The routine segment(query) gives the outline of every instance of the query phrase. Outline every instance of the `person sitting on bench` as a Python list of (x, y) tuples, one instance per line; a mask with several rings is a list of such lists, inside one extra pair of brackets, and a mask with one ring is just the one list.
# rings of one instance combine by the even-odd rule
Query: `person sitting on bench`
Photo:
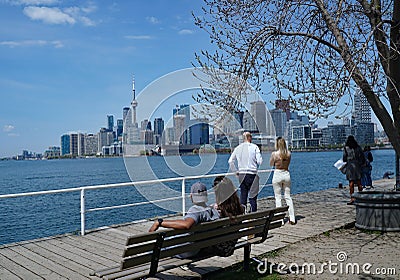
[(200, 182), (195, 182), (191, 187), (191, 192), (190, 196), (193, 204), (189, 209), (184, 218), (185, 219), (167, 220), (160, 219), (156, 220), (149, 230), (149, 232), (155, 231), (160, 227), (178, 229), (190, 229), (194, 225), (203, 222), (215, 220), (219, 218), (219, 214), (217, 210), (211, 207), (207, 206), (206, 202), (208, 201), (207, 190), (206, 186)]

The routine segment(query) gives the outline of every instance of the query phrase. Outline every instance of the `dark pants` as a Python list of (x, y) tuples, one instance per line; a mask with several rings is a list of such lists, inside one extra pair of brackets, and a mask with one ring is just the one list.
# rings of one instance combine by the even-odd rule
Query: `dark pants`
[[(247, 203), (247, 199), (249, 198), (250, 208), (250, 212), (256, 212), (257, 210), (257, 199), (258, 195), (252, 196), (254, 197), (249, 197), (250, 189), (251, 191), (252, 186), (257, 188), (257, 194), (258, 192), (258, 187), (257, 185), (259, 184), (258, 175), (254, 174), (239, 174), (240, 190), (240, 203), (246, 207)], [(252, 185), (255, 184), (254, 186)]]

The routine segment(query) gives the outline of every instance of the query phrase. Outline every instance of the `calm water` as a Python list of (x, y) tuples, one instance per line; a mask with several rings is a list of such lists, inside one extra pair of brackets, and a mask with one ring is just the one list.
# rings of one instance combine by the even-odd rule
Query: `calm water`
[[(215, 158), (211, 156), (200, 157), (196, 156), (170, 157), (143, 157), (129, 159), (127, 163), (129, 174), (122, 158), (33, 161), (0, 161), (0, 194), (29, 192), (126, 182), (130, 182), (130, 176), (135, 181), (159, 178), (166, 178), (184, 175), (198, 175), (208, 173), (225, 173), (228, 167), (227, 160), (230, 155), (219, 155)], [(0, 199), (0, 244), (8, 243), (70, 232), (78, 232), (80, 228), (80, 192), (46, 195), (7, 199)], [(338, 186), (339, 182), (347, 183), (343, 174), (333, 167), (333, 163), (342, 156), (341, 150), (332, 152), (299, 152), (293, 153), (290, 169), (292, 178), (292, 193), (299, 193), (316, 191)], [(144, 188), (126, 187), (103, 190), (86, 191), (86, 209), (139, 202), (153, 199), (180, 195), (181, 181), (167, 184), (168, 188), (163, 188), (155, 185)], [(157, 205), (152, 204), (119, 209), (92, 212), (86, 213), (86, 229), (96, 228), (101, 226), (122, 223), (172, 213), (179, 210), (181, 206), (178, 201)], [(374, 160), (372, 174), (374, 180), (382, 178), (383, 172), (390, 171), (394, 172), (394, 150), (378, 150), (373, 152)], [(259, 196), (264, 197), (273, 195), (272, 187), (265, 186)], [(264, 154), (263, 170), (268, 168), (269, 154)], [(262, 182), (269, 183), (271, 178), (267, 174), (262, 176)], [(202, 179), (207, 186), (211, 186), (212, 179)], [(187, 181), (186, 186), (188, 192), (193, 181)], [(190, 207), (190, 201), (185, 204)], [(201, 166), (205, 163), (206, 167)]]

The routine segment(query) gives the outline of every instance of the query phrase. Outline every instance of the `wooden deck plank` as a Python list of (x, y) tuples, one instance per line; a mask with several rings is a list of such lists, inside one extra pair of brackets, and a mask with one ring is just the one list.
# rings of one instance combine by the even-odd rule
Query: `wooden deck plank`
[(107, 235), (102, 233), (101, 234), (97, 233), (98, 234), (89, 234), (85, 236), (85, 238), (94, 242), (100, 246), (106, 246), (112, 249), (114, 249), (120, 252), (125, 248), (125, 243), (126, 239), (121, 239), (115, 240), (111, 240), (105, 237)]
[(48, 243), (47, 246), (43, 247), (36, 243), (30, 243), (23, 246), (47, 259), (51, 260), (58, 264), (63, 266), (75, 273), (79, 274), (76, 279), (86, 279), (88, 274), (91, 272), (91, 269), (77, 262), (66, 257), (63, 251), (57, 250), (55, 253), (50, 247)]
[[(20, 251), (19, 246), (15, 246), (11, 248), (13, 249), (7, 248), (2, 249), (2, 254), (7, 256), (7, 258), (12, 260), (14, 263), (19, 265), (19, 271), (21, 268), (23, 272), (28, 269), (32, 272), (37, 276), (39, 276), (39, 278), (34, 277), (31, 279), (45, 279), (64, 280), (68, 279), (49, 269), (34, 261), (20, 253)], [(26, 279), (30, 279), (32, 278), (24, 278)], [(14, 250), (18, 250), (18, 252)]]
[(124, 241), (131, 235), (124, 232), (107, 229), (106, 230), (90, 233), (90, 235), (103, 238), (109, 241), (116, 242), (124, 244)]
[(90, 253), (85, 250), (71, 244), (67, 242), (63, 239), (64, 240), (49, 240), (45, 246), (49, 246), (48, 248), (56, 252), (59, 251), (61, 252), (70, 259), (71, 259), (75, 262), (78, 262), (86, 267), (90, 268), (94, 267), (105, 268), (109, 266), (116, 265), (117, 263), (116, 261), (112, 261), (109, 259)]
[(26, 245), (15, 247), (11, 249), (29, 259), (40, 264), (43, 267), (55, 274), (62, 276), (58, 279), (68, 279), (85, 280), (88, 278), (80, 274), (67, 268), (63, 265), (56, 262), (54, 256), (51, 258), (47, 258), (36, 252), (30, 249), (28, 245), (27, 243)]
[(88, 252), (89, 253), (94, 255), (101, 256), (111, 261), (115, 261), (117, 256), (118, 259), (120, 259), (122, 255), (122, 251), (117, 250), (113, 248), (111, 248), (102, 244), (99, 244), (83, 236), (84, 237), (75, 237), (71, 238), (69, 237), (63, 239), (62, 241), (76, 247)]
[[(20, 280), (22, 279), (5, 268), (1, 266), (0, 267), (0, 279), (15, 280)], [(1, 264), (1, 259), (0, 262)]]

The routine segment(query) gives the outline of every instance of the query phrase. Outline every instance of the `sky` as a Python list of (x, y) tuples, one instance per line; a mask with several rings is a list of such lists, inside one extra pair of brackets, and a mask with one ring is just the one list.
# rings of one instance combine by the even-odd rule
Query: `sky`
[(195, 62), (195, 52), (212, 47), (207, 34), (194, 25), (193, 12), (200, 14), (202, 1), (184, 0), (148, 0), (144, 1), (104, 0), (87, 1), (39, 0), (0, 0), (0, 158), (20, 154), (25, 150), (41, 153), (50, 146), (60, 146), (60, 135), (74, 131), (95, 133), (107, 125), (107, 115), (114, 115), (115, 120), (122, 117), (122, 108), (128, 106), (132, 99), (132, 78), (134, 74), (136, 91), (139, 92), (154, 80), (170, 72), (189, 67)]
[[(191, 12), (202, 15), (201, 6), (204, 1), (184, 0), (93, 0), (89, 1), (61, 0), (0, 0), (0, 158), (21, 154), (23, 150), (42, 153), (50, 146), (60, 146), (60, 135), (71, 132), (97, 133), (101, 127), (107, 127), (107, 115), (114, 115), (114, 119), (121, 119), (123, 107), (129, 106), (132, 99), (132, 78), (134, 75), (136, 91), (138, 94), (154, 81), (167, 74), (181, 69), (190, 68), (195, 61), (195, 54), (203, 50), (214, 50), (207, 33), (196, 26)], [(178, 97), (177, 104), (186, 103)], [(327, 122), (321, 122), (322, 126)]]

